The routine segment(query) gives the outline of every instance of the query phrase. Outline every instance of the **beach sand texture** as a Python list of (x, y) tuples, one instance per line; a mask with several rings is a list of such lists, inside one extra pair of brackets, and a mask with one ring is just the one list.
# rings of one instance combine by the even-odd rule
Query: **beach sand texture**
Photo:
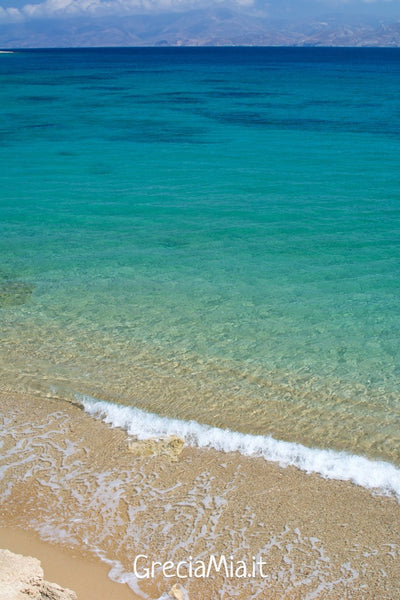
[[(174, 461), (168, 453), (131, 452), (132, 439), (122, 430), (115, 429), (85, 414), (78, 406), (53, 400), (7, 393), (2, 395), (1, 522), (3, 526), (28, 530), (27, 540), (33, 540), (34, 532), (57, 546), (60, 572), (45, 574), (80, 592), (74, 580), (78, 578), (80, 556), (84, 555), (84, 571), (96, 555), (106, 561), (114, 579), (127, 582), (145, 597), (158, 598), (176, 583), (181, 583), (191, 599), (207, 598), (270, 599), (331, 598), (394, 599), (400, 587), (398, 564), (400, 554), (400, 507), (394, 498), (380, 496), (350, 483), (324, 479), (315, 475), (308, 475), (292, 467), (284, 469), (261, 458), (244, 457), (239, 454), (185, 447)], [(133, 578), (133, 563), (138, 553), (160, 561), (188, 560), (189, 556), (206, 559), (210, 554), (232, 556), (237, 560), (249, 560), (255, 555), (265, 557), (267, 577), (251, 579), (228, 578), (217, 574), (208, 579), (168, 580), (157, 574), (154, 581)], [(17, 534), (15, 550), (36, 553), (35, 546)], [(129, 598), (128, 587), (110, 583), (119, 598)], [(115, 597), (104, 588), (96, 598)], [(104, 568), (91, 566), (102, 571), (98, 581), (104, 582)], [(64, 570), (71, 578), (61, 578)]]

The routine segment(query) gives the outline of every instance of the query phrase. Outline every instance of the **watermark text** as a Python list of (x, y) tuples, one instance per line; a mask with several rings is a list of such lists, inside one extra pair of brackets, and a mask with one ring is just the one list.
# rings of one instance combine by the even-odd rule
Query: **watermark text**
[(195, 578), (206, 579), (211, 577), (216, 574), (220, 574), (228, 578), (268, 578), (269, 576), (266, 570), (267, 562), (261, 557), (252, 557), (251, 561), (239, 560), (234, 560), (233, 556), (226, 557), (225, 555), (210, 555), (207, 560), (194, 559), (190, 555), (187, 560), (182, 560), (178, 562), (170, 561), (163, 562), (150, 560), (147, 555), (141, 554), (136, 556), (133, 565), (133, 570), (134, 574), (137, 579), (152, 579), (157, 575), (161, 574), (166, 578), (175, 578), (184, 579)]

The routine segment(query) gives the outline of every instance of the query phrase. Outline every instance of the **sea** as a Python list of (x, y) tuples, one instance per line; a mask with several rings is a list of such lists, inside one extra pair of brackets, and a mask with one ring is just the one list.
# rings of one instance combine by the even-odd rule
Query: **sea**
[[(60, 408), (79, 405), (83, 418), (101, 419), (138, 442), (175, 436), (201, 451), (258, 458), (400, 497), (400, 48), (359, 48), (163, 47), (17, 50), (0, 55), (0, 371), (3, 390), (36, 398), (39, 406), (47, 397)], [(104, 554), (100, 533), (91, 547)]]

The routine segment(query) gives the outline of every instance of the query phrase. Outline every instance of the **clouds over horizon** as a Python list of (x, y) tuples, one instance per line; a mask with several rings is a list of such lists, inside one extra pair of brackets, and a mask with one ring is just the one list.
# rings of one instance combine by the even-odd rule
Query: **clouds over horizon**
[(221, 6), (237, 8), (248, 8), (254, 5), (253, 0), (207, 0), (203, 1), (195, 0), (45, 0), (36, 4), (25, 4), (19, 8), (15, 6), (4, 7), (0, 6), (0, 23), (13, 23), (27, 21), (35, 19), (53, 19), (84, 16), (88, 17), (121, 16), (148, 13), (155, 13), (176, 12), (199, 8)]
[(30, 3), (18, 5), (19, 0), (9, 0), (10, 5), (0, 5), (0, 24), (7, 24), (38, 20), (56, 19), (61, 20), (71, 18), (90, 17), (94, 18), (111, 16), (118, 17), (139, 14), (161, 14), (171, 12), (178, 12), (205, 8), (226, 7), (233, 8), (243, 11), (257, 12), (266, 16), (270, 10), (274, 13), (274, 9), (281, 15), (285, 14), (289, 20), (291, 15), (300, 14), (303, 9), (316, 13), (321, 12), (325, 9), (347, 10), (353, 7), (370, 7), (375, 6), (386, 7), (385, 13), (392, 10), (395, 18), (395, 9), (400, 5), (400, 0), (272, 0), (268, 1), (262, 0), (46, 0), (36, 3)]

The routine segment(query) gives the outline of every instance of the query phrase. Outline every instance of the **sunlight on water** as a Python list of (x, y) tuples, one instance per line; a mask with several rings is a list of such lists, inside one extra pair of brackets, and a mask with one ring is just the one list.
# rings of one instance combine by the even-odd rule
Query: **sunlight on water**
[(48, 390), (52, 387), (137, 406), (166, 416), (184, 418), (316, 446), (347, 450), (399, 463), (399, 279), (398, 113), (392, 93), (400, 78), (397, 54), (378, 50), (355, 53), (350, 62), (342, 51), (324, 50), (299, 52), (268, 49), (214, 49), (171, 51), (140, 50), (26, 52), (13, 56), (13, 63), (1, 64), (4, 80), (1, 94), (5, 117), (1, 131), (2, 189), (0, 235), (1, 258), (0, 306), (3, 329), (1, 369), (5, 385)]

